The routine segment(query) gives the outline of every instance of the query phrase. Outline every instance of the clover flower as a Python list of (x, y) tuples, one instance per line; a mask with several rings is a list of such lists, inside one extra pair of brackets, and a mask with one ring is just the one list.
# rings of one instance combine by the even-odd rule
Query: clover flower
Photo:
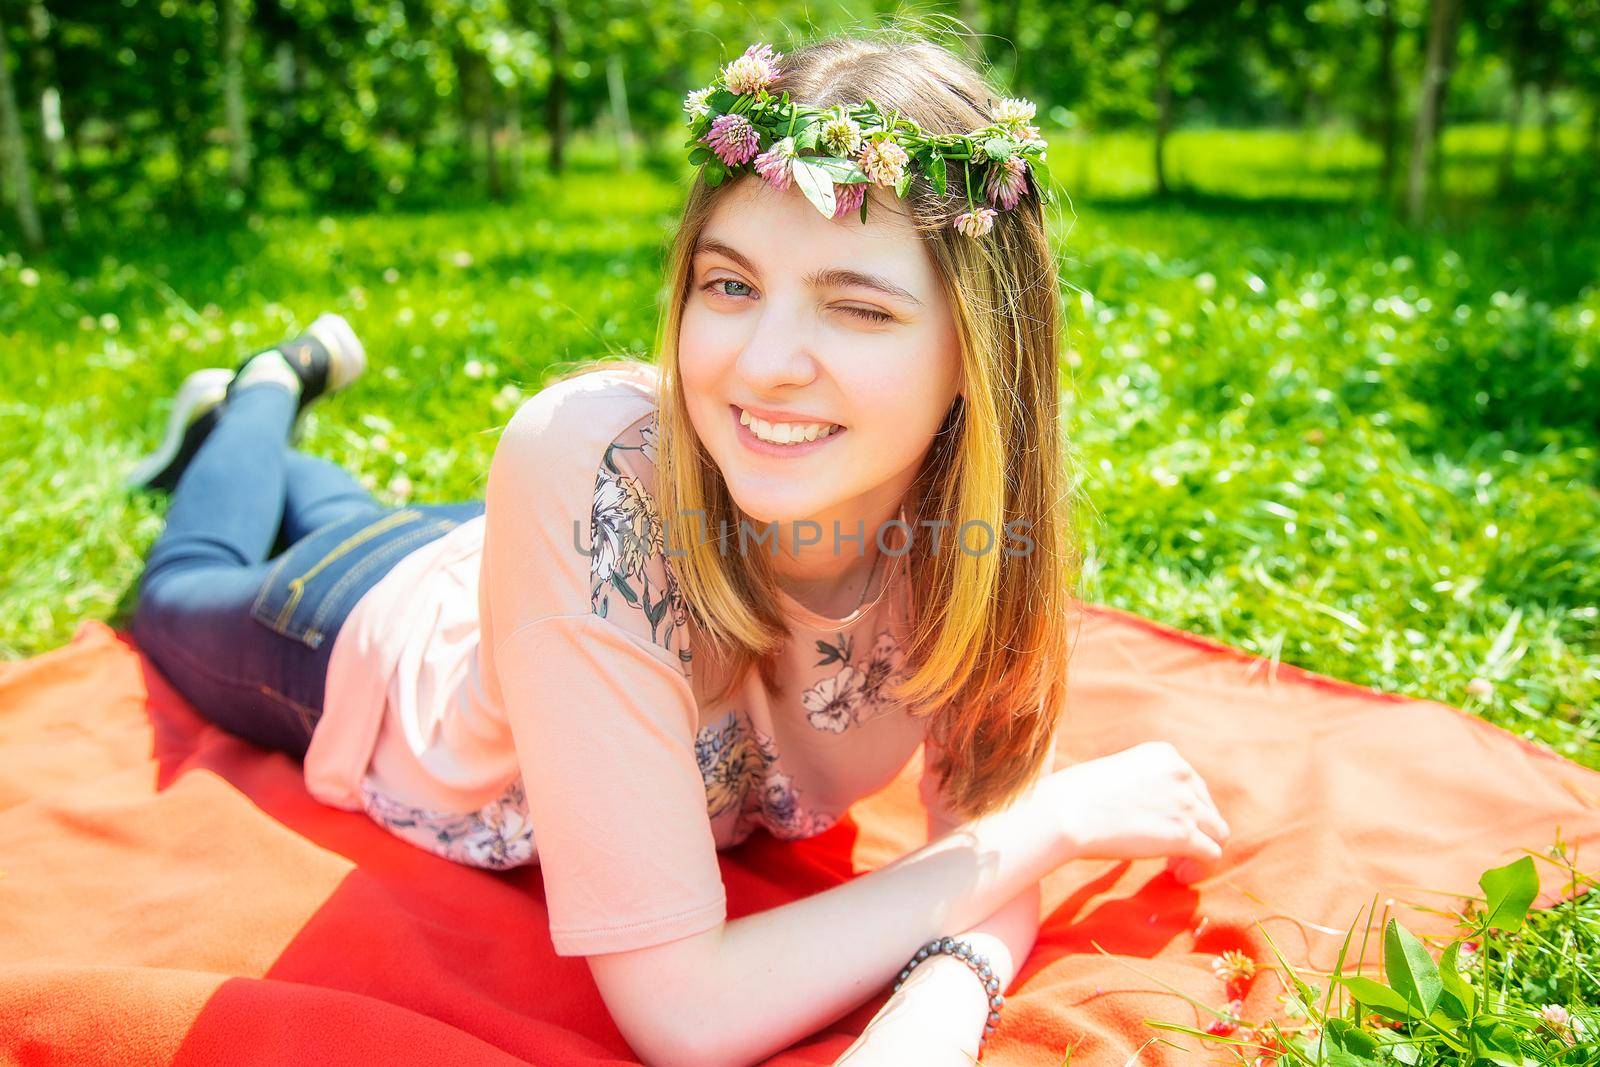
[(727, 166), (732, 167), (745, 163), (756, 153), (759, 143), (758, 132), (743, 114), (725, 114), (714, 119), (704, 140)]
[(786, 137), (777, 141), (766, 151), (755, 158), (753, 166), (757, 173), (773, 188), (780, 191), (788, 189), (792, 178), (793, 160), (797, 155), (794, 138)]
[(1231, 999), (1224, 1008), (1220, 1017), (1213, 1018), (1206, 1027), (1206, 1033), (1216, 1036), (1229, 1036), (1233, 1034), (1239, 1029), (1243, 1010), (1243, 1002), (1239, 999)]
[(1557, 1004), (1545, 1004), (1539, 1010), (1538, 1014), (1541, 1024), (1563, 1042), (1572, 1043), (1572, 1018), (1566, 1008)]
[(998, 212), (989, 207), (978, 207), (971, 211), (962, 213), (955, 218), (953, 224), (955, 229), (965, 236), (972, 237), (982, 236), (990, 232)]
[(1037, 109), (1033, 103), (1024, 99), (1005, 98), (995, 105), (991, 112), (991, 118), (1000, 125), (1011, 127), (1020, 127), (1034, 118)]
[(866, 183), (854, 182), (852, 183), (834, 183), (836, 203), (833, 219), (843, 218), (860, 209), (868, 190)]
[(780, 72), (775, 61), (783, 57), (765, 44), (752, 44), (743, 55), (730, 62), (723, 70), (722, 79), (728, 90), (738, 95), (753, 93), (770, 86), (778, 77)]
[(1028, 170), (1026, 161), (1016, 156), (1011, 156), (990, 168), (985, 189), (988, 199), (1006, 210), (1011, 210), (1026, 191), (1026, 175)]
[(713, 91), (713, 87), (706, 87), (689, 92), (686, 96), (683, 105), (683, 110), (693, 119), (710, 113), (711, 109), (707, 101)]
[(861, 142), (861, 130), (858, 124), (847, 116), (841, 114), (837, 114), (822, 123), (819, 138), (820, 143), (835, 156), (846, 157), (855, 153)]
[(902, 177), (909, 162), (909, 154), (898, 144), (886, 138), (865, 143), (861, 148), (858, 163), (871, 182), (877, 185), (891, 187), (896, 185)]

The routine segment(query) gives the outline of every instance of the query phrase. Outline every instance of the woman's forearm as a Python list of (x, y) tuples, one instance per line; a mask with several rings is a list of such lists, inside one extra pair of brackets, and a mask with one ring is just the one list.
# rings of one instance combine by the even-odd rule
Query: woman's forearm
[[(1009, 808), (968, 823), (923, 847), (846, 883), (780, 907), (727, 922), (707, 982), (684, 999), (678, 1046), (696, 1063), (737, 1067), (765, 1058), (843, 1016), (894, 979), (916, 949), (935, 936), (955, 935), (978, 925), (1073, 856), (1049, 779)], [(968, 974), (975, 996), (967, 1002), (979, 1020), (973, 1039), (981, 1032), (983, 1013), (976, 982)]]
[[(850, 1052), (859, 1047), (881, 1047), (868, 1057), (868, 1063), (903, 1059), (908, 1046), (925, 1051), (930, 1045), (939, 1046), (939, 1062), (964, 1062), (959, 1053), (977, 1059), (982, 1033), (990, 1012), (988, 992), (968, 964), (947, 956), (938, 956), (921, 963), (897, 992), (893, 992), (840, 1062), (848, 1065)], [(980, 923), (957, 934), (987, 959), (1000, 990), (1009, 991), (1015, 976), (1035, 944), (1040, 923), (1041, 889), (1036, 882)]]

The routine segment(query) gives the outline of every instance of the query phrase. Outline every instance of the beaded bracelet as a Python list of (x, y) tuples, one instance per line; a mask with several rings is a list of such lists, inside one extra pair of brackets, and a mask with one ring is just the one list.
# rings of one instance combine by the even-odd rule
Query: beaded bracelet
[(897, 991), (919, 964), (934, 955), (947, 954), (963, 961), (980, 979), (989, 998), (989, 1011), (979, 1044), (980, 1054), (988, 1037), (998, 1024), (1000, 1009), (1004, 1003), (999, 980), (993, 973), (986, 956), (979, 953), (964, 939), (946, 937), (933, 939), (919, 949), (900, 973), (893, 986), (893, 991)]

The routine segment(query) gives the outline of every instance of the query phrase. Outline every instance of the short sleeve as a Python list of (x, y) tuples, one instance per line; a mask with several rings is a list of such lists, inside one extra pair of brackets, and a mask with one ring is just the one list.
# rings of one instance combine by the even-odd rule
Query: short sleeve
[(650, 649), (597, 615), (543, 619), (514, 631), (497, 651), (509, 722), (519, 756), (556, 954), (566, 956), (630, 950), (673, 940), (715, 927), (726, 919), (726, 898), (694, 748), (695, 704), (686, 679)]
[(556, 954), (568, 956), (631, 950), (712, 929), (726, 918), (726, 898), (694, 743), (699, 715), (688, 671), (686, 622), (655, 529), (649, 453), (650, 397), (598, 375), (558, 383), (530, 399), (511, 420), (496, 449), (488, 480), (480, 596), (484, 684), (503, 708), (517, 752)]

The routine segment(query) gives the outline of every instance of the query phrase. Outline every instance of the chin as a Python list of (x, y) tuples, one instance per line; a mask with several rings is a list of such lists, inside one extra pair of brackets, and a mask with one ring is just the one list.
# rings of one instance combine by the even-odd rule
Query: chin
[[(753, 524), (777, 523), (785, 526), (790, 523), (807, 518), (825, 510), (830, 502), (807, 494), (797, 495), (791, 492), (742, 489), (730, 484), (729, 491), (734, 502)], [(789, 536), (788, 530), (783, 530), (784, 536)]]

